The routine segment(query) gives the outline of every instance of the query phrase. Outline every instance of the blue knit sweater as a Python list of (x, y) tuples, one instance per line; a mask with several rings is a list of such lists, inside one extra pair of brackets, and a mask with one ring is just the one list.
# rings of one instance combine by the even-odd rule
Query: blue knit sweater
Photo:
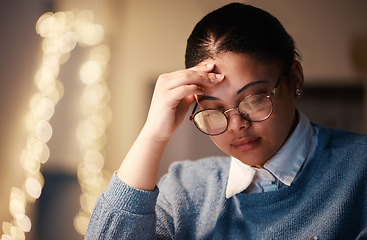
[(225, 198), (225, 194), (230, 162), (230, 157), (212, 157), (192, 162), (190, 161), (175, 163), (171, 166), (168, 174), (162, 178), (156, 189), (152, 192), (133, 189), (122, 182), (114, 175), (107, 190), (99, 197), (90, 221), (85, 239), (211, 239), (309, 239), (315, 236), (322, 240), (331, 239), (367, 239), (367, 137), (339, 130), (326, 129), (316, 125), (318, 133), (318, 144), (314, 156), (308, 162), (301, 173), (289, 187), (285, 186), (278, 191), (256, 194), (238, 194), (228, 199)]

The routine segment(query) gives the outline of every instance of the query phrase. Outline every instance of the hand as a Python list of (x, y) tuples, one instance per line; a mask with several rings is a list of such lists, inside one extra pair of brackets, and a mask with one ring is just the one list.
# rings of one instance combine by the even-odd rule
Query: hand
[(199, 95), (203, 94), (204, 92), (203, 88), (212, 87), (221, 82), (225, 77), (221, 74), (217, 74), (212, 72), (214, 69), (214, 64), (201, 64), (189, 69), (181, 70), (161, 75), (157, 81), (152, 100), (147, 120), (144, 129), (154, 136), (156, 140), (168, 141), (174, 132), (181, 124), (191, 104), (195, 101), (194, 94)]
[(159, 165), (166, 146), (170, 138), (174, 132), (181, 124), (191, 104), (195, 101), (194, 94), (199, 95), (204, 93), (204, 88), (212, 87), (224, 80), (224, 75), (213, 73), (214, 68), (214, 64), (201, 64), (192, 68), (161, 75), (157, 81), (146, 123), (121, 165), (117, 175), (120, 179), (128, 185), (134, 188), (151, 191), (155, 189)]

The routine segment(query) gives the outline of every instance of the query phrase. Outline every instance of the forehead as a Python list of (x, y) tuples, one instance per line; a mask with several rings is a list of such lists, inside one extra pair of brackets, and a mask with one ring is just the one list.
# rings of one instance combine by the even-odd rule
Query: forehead
[(214, 72), (224, 74), (224, 81), (214, 87), (205, 89), (205, 95), (222, 99), (228, 97), (232, 97), (244, 92), (251, 91), (251, 89), (266, 88), (271, 87), (276, 81), (277, 76), (280, 74), (280, 69), (277, 63), (264, 63), (260, 62), (246, 54), (226, 53), (218, 56), (215, 59), (206, 61), (215, 64)]

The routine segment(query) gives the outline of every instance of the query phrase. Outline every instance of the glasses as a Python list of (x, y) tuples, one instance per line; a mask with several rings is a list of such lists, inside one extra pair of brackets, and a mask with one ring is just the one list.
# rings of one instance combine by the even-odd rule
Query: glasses
[(227, 130), (229, 122), (228, 118), (227, 113), (233, 110), (237, 110), (241, 116), (245, 119), (250, 122), (260, 122), (265, 120), (269, 118), (273, 111), (273, 102), (271, 98), (276, 92), (278, 86), (280, 81), (285, 75), (287, 71), (285, 69), (277, 81), (274, 88), (268, 95), (264, 94), (260, 94), (250, 95), (246, 97), (239, 103), (238, 107), (232, 108), (226, 110), (210, 109), (206, 109), (199, 111), (195, 113), (198, 104), (197, 102), (195, 106), (189, 119), (194, 122), (195, 126), (202, 132), (208, 135), (214, 136), (219, 135), (223, 133)]

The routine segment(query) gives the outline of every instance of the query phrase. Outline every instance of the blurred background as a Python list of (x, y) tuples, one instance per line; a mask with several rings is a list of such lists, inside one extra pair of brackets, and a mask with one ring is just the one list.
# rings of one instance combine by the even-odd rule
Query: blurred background
[[(184, 68), (184, 55), (186, 40), (194, 25), (207, 13), (232, 1), (190, 0), (181, 1), (163, 0), (148, 1), (136, 0), (0, 0), (0, 154), (0, 220), (2, 228), (2, 239), (82, 239), (88, 219), (96, 197), (105, 187), (112, 173), (117, 169), (145, 121), (155, 81), (160, 74)], [(252, 4), (268, 11), (277, 17), (293, 37), (301, 53), (305, 76), (304, 98), (298, 102), (299, 107), (313, 121), (329, 127), (336, 127), (361, 133), (367, 133), (367, 24), (367, 2), (363, 0), (304, 0), (261, 1), (249, 0), (240, 2)], [(199, 133), (187, 119), (172, 139), (162, 161), (160, 176), (166, 172), (170, 163), (177, 160), (196, 159), (205, 156), (222, 154), (207, 137)]]

